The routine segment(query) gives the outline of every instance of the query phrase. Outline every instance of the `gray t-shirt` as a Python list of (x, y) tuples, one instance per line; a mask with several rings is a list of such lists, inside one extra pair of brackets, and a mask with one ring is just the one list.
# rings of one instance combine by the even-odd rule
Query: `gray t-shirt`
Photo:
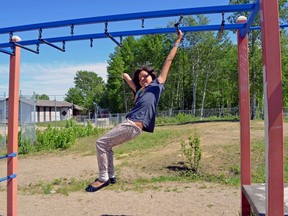
[(142, 130), (149, 132), (154, 132), (156, 113), (156, 108), (158, 104), (163, 88), (164, 90), (164, 85), (163, 83), (159, 83), (157, 78), (151, 82), (144, 90), (140, 89), (136, 94), (136, 100), (133, 107), (126, 117), (133, 121), (137, 121), (142, 122), (144, 126)]

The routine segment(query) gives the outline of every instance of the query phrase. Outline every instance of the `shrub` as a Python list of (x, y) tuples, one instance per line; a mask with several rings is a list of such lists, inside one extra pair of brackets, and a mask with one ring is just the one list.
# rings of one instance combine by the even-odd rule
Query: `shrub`
[[(78, 125), (74, 119), (66, 120), (65, 127), (59, 128), (53, 127), (49, 124), (47, 129), (43, 131), (37, 130), (36, 133), (36, 141), (35, 145), (31, 145), (29, 140), (24, 140), (20, 146), (19, 144), (19, 154), (27, 154), (33, 150), (38, 151), (44, 150), (65, 149), (69, 148), (70, 146), (74, 144), (77, 138), (84, 137), (96, 134), (99, 132), (99, 129), (92, 126), (91, 122), (88, 122), (87, 126)], [(21, 132), (18, 135), (18, 143), (21, 144)]]
[(197, 173), (198, 171), (200, 160), (201, 160), (202, 152), (200, 148), (200, 138), (199, 133), (195, 132), (193, 138), (191, 135), (188, 139), (188, 143), (185, 143), (183, 140), (181, 143), (181, 149), (185, 156), (188, 162), (188, 168), (192, 170)]

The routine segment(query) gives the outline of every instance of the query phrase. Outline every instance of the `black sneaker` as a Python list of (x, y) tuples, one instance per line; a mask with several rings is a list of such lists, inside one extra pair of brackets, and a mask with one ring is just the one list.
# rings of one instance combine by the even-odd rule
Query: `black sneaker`
[(116, 177), (111, 177), (113, 178), (109, 178), (111, 184), (115, 184), (117, 181)]

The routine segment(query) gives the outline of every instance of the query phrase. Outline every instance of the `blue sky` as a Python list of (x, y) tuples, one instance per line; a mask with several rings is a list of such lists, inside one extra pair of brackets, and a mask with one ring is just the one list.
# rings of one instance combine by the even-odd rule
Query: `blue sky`
[[(21, 50), (21, 70), (20, 85), (21, 93), (25, 95), (32, 95), (34, 91), (39, 94), (48, 94), (52, 100), (55, 95), (62, 97), (67, 93), (68, 89), (74, 86), (73, 80), (77, 71), (82, 70), (94, 71), (106, 81), (106, 71), (108, 56), (114, 51), (116, 44), (108, 38), (102, 39), (94, 40), (92, 49), (90, 46), (90, 41), (79, 41), (66, 43), (66, 52), (62, 52), (48, 46), (40, 45), (40, 54), (35, 54), (25, 50)], [(142, 1), (122, 0), (108, 0), (104, 1), (94, 0), (84, 0), (80, 1), (62, 0), (37, 1), (33, 0), (17, 1), (5, 1), (1, 2), (1, 21), (0, 28), (39, 23), (82, 18), (121, 14), (137, 12), (142, 12), (173, 9), (189, 8), (211, 6), (228, 5), (229, 0), (146, 0)], [(5, 91), (8, 95), (9, 65), (9, 55), (0, 53), (0, 98)], [(112, 23), (108, 25), (108, 31), (134, 30), (141, 29), (141, 20), (137, 21), (131, 21)], [(179, 19), (175, 18), (151, 19), (145, 21), (145, 28), (153, 28), (166, 26), (169, 21)], [(70, 28), (55, 29), (43, 30), (43, 38), (57, 36), (69, 36), (70, 32)], [(103, 28), (104, 33), (104, 25), (97, 24), (97, 26), (92, 25), (75, 27), (74, 34), (82, 34), (99, 33), (99, 30), (93, 32), (93, 28)], [(26, 33), (15, 33), (25, 40), (34, 39), (38, 37), (38, 31), (33, 31)], [(211, 23), (220, 24), (221, 20), (221, 15), (215, 15), (210, 17)], [(0, 35), (1, 44), (9, 41), (9, 35)]]

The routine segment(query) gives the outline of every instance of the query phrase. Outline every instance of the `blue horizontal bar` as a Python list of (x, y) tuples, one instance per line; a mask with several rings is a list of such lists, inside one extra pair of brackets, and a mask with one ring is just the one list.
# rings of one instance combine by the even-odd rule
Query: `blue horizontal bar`
[[(158, 29), (146, 29), (129, 31), (113, 32), (109, 32), (109, 34), (113, 37), (135, 36), (153, 34), (163, 34), (176, 33), (176, 32), (175, 28), (160, 28)], [(72, 41), (86, 40), (93, 39), (107, 38), (107, 35), (104, 33), (98, 33), (96, 34), (74, 35), (75, 36), (59, 37), (50, 38), (44, 39), (52, 43)], [(180, 27), (179, 29), (183, 32), (188, 32), (209, 31), (217, 31), (221, 29), (221, 25), (206, 25), (202, 26), (198, 26)], [(237, 30), (243, 28), (244, 24), (226, 24), (224, 27), (225, 30)], [(23, 46), (34, 45), (41, 42), (37, 39), (33, 40), (30, 40), (17, 42)], [(0, 43), (0, 48), (9, 47), (12, 45), (9, 43), (2, 43), (1, 45)]]
[(2, 28), (0, 30), (0, 34), (5, 34), (5, 33), (26, 31), (43, 29), (61, 27), (66, 27), (64, 26), (91, 24), (109, 22), (123, 21), (141, 19), (169, 17), (175, 16), (186, 15), (209, 14), (227, 12), (238, 12), (251, 11), (255, 9), (255, 4), (237, 4), (235, 5), (213, 6), (208, 7), (188, 8), (168, 10), (157, 11), (147, 12), (134, 13), (115, 15), (94, 17), (78, 19), (74, 19), (59, 21), (41, 23)]
[(288, 27), (288, 24), (280, 24), (280, 28), (284, 28)]
[(16, 174), (12, 174), (12, 175), (2, 178), (0, 178), (0, 182), (2, 182), (6, 180), (16, 178), (17, 175)]
[(18, 155), (15, 153), (10, 153), (12, 154), (3, 155), (5, 156), (0, 156), (0, 160), (1, 159), (12, 157), (16, 157)]
[[(261, 26), (253, 26), (249, 28), (251, 29), (249, 30), (261, 30)], [(288, 24), (280, 24), (279, 27), (282, 28), (287, 28), (288, 26)]]

